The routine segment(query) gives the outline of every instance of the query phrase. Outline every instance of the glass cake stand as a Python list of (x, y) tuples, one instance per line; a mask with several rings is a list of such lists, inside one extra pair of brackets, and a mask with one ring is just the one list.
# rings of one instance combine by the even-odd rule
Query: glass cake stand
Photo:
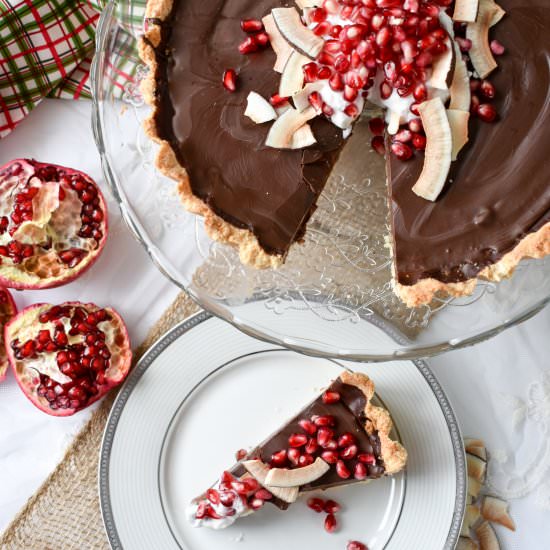
[[(359, 122), (319, 202), (318, 207), (308, 226), (305, 243), (293, 247), (285, 265), (277, 270), (256, 270), (243, 266), (232, 248), (212, 241), (206, 236), (201, 218), (185, 212), (176, 195), (174, 182), (161, 176), (154, 168), (155, 146), (143, 133), (141, 125), (149, 110), (143, 103), (138, 86), (146, 71), (137, 57), (137, 38), (141, 32), (145, 1), (112, 1), (101, 15), (97, 36), (97, 50), (92, 69), (92, 85), (94, 97), (93, 127), (106, 179), (128, 225), (160, 270), (176, 284), (187, 291), (202, 307), (250, 335), (309, 354), (361, 361), (378, 361), (429, 356), (480, 342), (532, 316), (550, 301), (550, 259), (522, 261), (513, 277), (500, 283), (480, 282), (472, 296), (459, 299), (439, 299), (426, 306), (414, 309), (405, 308), (391, 291), (391, 258), (384, 241), (388, 233), (387, 206), (383, 160), (369, 148), (369, 136), (364, 123)], [(346, 326), (346, 331), (335, 330), (335, 324)]]

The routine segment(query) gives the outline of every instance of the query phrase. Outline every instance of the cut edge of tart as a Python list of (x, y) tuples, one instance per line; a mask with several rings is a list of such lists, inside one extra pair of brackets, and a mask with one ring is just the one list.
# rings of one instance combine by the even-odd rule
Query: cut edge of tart
[(171, 14), (174, 0), (147, 0), (145, 19), (150, 22), (138, 44), (139, 55), (149, 69), (148, 74), (141, 83), (140, 88), (145, 102), (152, 108), (152, 112), (143, 124), (145, 133), (160, 146), (156, 156), (155, 165), (162, 174), (177, 182), (177, 192), (186, 210), (203, 217), (206, 233), (212, 239), (238, 248), (240, 260), (243, 264), (251, 265), (257, 268), (276, 268), (284, 263), (284, 255), (269, 254), (262, 248), (255, 235), (249, 230), (239, 228), (226, 221), (211, 210), (206, 203), (193, 193), (187, 171), (178, 161), (172, 147), (168, 141), (159, 137), (155, 121), (158, 108), (156, 96), (156, 76), (158, 65), (155, 49), (161, 42), (161, 25), (151, 22), (156, 21), (162, 24)]
[[(391, 438), (393, 424), (388, 411), (371, 403), (375, 390), (373, 381), (363, 373), (344, 371), (330, 386), (281, 427), (222, 474), (218, 481), (191, 502), (186, 512), (189, 520), (195, 527), (203, 526), (220, 530), (259, 509), (268, 501), (284, 511), (302, 493), (355, 483), (367, 482), (382, 476), (396, 474), (406, 466), (407, 452), (401, 444)], [(288, 448), (273, 451), (288, 440)], [(297, 457), (308, 457), (306, 462)]]

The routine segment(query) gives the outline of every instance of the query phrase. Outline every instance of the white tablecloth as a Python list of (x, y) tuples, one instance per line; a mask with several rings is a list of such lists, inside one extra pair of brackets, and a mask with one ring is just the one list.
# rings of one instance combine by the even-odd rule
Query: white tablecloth
[[(485, 439), (491, 452), (490, 479), (494, 491), (511, 497), (511, 512), (519, 528), (515, 534), (497, 528), (505, 549), (541, 550), (550, 548), (550, 364), (550, 307), (531, 320), (475, 347), (447, 354), (430, 362), (455, 408), (465, 434)], [(59, 289), (20, 293), (15, 297), (20, 307), (39, 301), (88, 300), (117, 308), (126, 319), (133, 342), (138, 343), (177, 294), (177, 288), (162, 277), (122, 222), (104, 183), (90, 127), (90, 104), (86, 102), (69, 102), (49, 100), (44, 102), (14, 133), (0, 143), (0, 164), (21, 156), (72, 166), (84, 170), (97, 180), (108, 195), (111, 217), (111, 237), (102, 258), (83, 278)], [(88, 411), (66, 419), (52, 418), (33, 408), (10, 377), (0, 387), (0, 532), (58, 462), (72, 437), (88, 418)]]

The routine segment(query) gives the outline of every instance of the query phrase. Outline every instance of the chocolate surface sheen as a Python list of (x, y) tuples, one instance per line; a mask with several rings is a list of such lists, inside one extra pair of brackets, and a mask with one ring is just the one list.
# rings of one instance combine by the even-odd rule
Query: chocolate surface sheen
[[(275, 55), (271, 47), (249, 55), (239, 54), (238, 45), (247, 37), (240, 27), (240, 20), (247, 18), (262, 18), (273, 8), (286, 3), (270, 0), (175, 0), (171, 18), (164, 26), (164, 38), (157, 51), (158, 110), (155, 123), (160, 137), (170, 142), (180, 163), (188, 172), (193, 193), (200, 198), (217, 214), (235, 226), (248, 229), (255, 234), (262, 248), (268, 253), (285, 254), (292, 243), (300, 239), (343, 143), (341, 131), (325, 119), (317, 118), (311, 124), (318, 143), (308, 149), (292, 151), (267, 148), (264, 144), (271, 123), (257, 125), (244, 115), (247, 95), (253, 90), (267, 98), (278, 91), (280, 75), (273, 70)], [(222, 86), (222, 74), (231, 67), (238, 72), (237, 92), (230, 93)]]
[(392, 211), (396, 267), (399, 283), (411, 285), (426, 277), (432, 277), (445, 282), (458, 282), (474, 277), (486, 266), (494, 263), (516, 246), (521, 239), (550, 221), (550, 3), (546, 0), (498, 0), (508, 14), (490, 31), (491, 39), (495, 38), (506, 47), (504, 55), (496, 57), (499, 66), (489, 77), (496, 87), (497, 95), (494, 104), (499, 114), (497, 121), (490, 124), (471, 118), (469, 142), (451, 168), (446, 189), (434, 204), (415, 195), (411, 190), (421, 171), (423, 159), (418, 153), (408, 162), (398, 161), (394, 155), (388, 155), (389, 180), (391, 185)]

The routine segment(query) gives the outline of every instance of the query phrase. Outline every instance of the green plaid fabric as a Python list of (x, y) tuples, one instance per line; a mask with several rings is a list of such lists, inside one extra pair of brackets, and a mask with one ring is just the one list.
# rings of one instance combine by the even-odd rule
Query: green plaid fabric
[[(45, 96), (68, 99), (91, 98), (88, 83), (90, 66), (94, 51), (95, 30), (100, 11), (107, 4), (107, 0), (0, 0), (0, 139), (10, 133)], [(113, 81), (122, 96), (126, 86), (133, 83), (138, 61), (135, 38), (142, 28), (145, 0), (123, 1), (112, 0), (116, 2), (115, 11), (121, 26), (121, 31), (117, 36), (118, 55), (113, 67)]]

